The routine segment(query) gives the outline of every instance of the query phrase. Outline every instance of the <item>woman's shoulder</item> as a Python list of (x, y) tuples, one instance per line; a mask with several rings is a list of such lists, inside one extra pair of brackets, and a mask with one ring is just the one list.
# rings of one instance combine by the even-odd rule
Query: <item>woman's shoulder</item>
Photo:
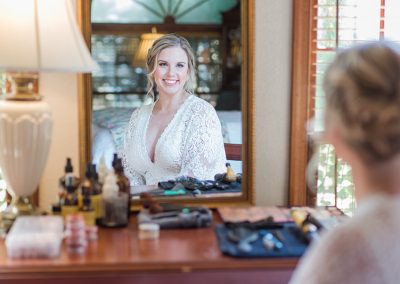
[[(349, 218), (332, 230), (328, 232), (325, 240), (326, 244), (333, 246), (346, 247), (347, 245), (354, 246), (356, 242), (361, 240), (361, 239), (370, 244), (380, 233), (384, 233), (391, 229), (395, 229), (393, 223), (397, 223), (398, 217), (400, 213), (400, 199), (389, 199), (385, 197), (375, 197), (362, 204), (360, 204), (356, 211), (354, 216)], [(378, 242), (380, 238), (378, 237)]]
[[(385, 275), (390, 278), (395, 274), (397, 278), (398, 273), (393, 273), (390, 261), (398, 257), (400, 253), (400, 249), (395, 246), (397, 242), (397, 237), (400, 233), (400, 226), (398, 221), (400, 200), (389, 200), (386, 198), (374, 198), (360, 205), (356, 212), (355, 216), (350, 218), (336, 227), (324, 233), (319, 241), (312, 244), (301, 260), (297, 268), (291, 283), (305, 283), (306, 278), (308, 283), (382, 283), (382, 278)], [(382, 266), (377, 264), (385, 264)]]
[(193, 113), (201, 113), (205, 115), (216, 114), (215, 108), (208, 102), (205, 100), (195, 95), (192, 95), (188, 98), (190, 99), (189, 108)]
[(152, 104), (145, 104), (137, 108), (132, 112), (131, 119), (140, 117), (150, 112), (151, 112), (154, 103), (150, 103)]

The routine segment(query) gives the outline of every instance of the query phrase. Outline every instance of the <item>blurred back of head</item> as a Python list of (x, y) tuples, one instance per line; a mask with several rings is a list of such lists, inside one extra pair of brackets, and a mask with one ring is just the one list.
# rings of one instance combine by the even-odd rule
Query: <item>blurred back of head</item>
[(325, 120), (327, 129), (334, 125), (338, 128), (344, 141), (356, 152), (365, 163), (374, 164), (384, 163), (400, 153), (400, 47), (392, 43), (379, 41), (353, 47), (339, 52), (333, 62), (325, 73), (324, 88), (327, 103)]

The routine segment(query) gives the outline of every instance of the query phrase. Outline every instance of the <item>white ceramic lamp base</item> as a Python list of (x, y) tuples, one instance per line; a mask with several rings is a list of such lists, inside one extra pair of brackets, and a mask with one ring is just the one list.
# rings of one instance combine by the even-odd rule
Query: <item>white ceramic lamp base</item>
[(3, 214), (3, 219), (14, 219), (19, 215), (23, 215), (32, 214), (36, 210), (29, 200), (31, 196), (37, 188), (47, 160), (51, 140), (52, 126), (52, 119), (50, 110), (48, 104), (43, 101), (19, 101), (7, 100), (5, 101), (0, 101), (0, 167), (8, 187), (7, 190), (12, 197), (11, 203)]

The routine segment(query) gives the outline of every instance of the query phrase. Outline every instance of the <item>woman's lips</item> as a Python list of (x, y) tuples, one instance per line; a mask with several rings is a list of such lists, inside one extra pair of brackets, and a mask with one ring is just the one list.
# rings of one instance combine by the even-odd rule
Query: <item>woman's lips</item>
[(166, 85), (171, 86), (175, 85), (178, 81), (179, 80), (173, 80), (166, 79), (162, 80), (164, 81)]

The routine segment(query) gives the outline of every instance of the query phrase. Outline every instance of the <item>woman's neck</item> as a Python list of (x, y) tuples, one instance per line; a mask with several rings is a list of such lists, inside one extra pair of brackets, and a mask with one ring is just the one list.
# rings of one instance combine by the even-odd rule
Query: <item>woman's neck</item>
[(358, 202), (372, 195), (381, 194), (395, 195), (400, 194), (400, 157), (395, 157), (390, 161), (380, 165), (371, 166), (361, 162), (361, 161), (355, 165), (352, 165), (352, 172), (355, 188), (356, 198)]
[(181, 94), (173, 95), (174, 96), (164, 94), (160, 94), (158, 99), (154, 108), (155, 111), (160, 112), (173, 112), (177, 110), (185, 101), (189, 96), (189, 94), (185, 91), (184, 90)]

